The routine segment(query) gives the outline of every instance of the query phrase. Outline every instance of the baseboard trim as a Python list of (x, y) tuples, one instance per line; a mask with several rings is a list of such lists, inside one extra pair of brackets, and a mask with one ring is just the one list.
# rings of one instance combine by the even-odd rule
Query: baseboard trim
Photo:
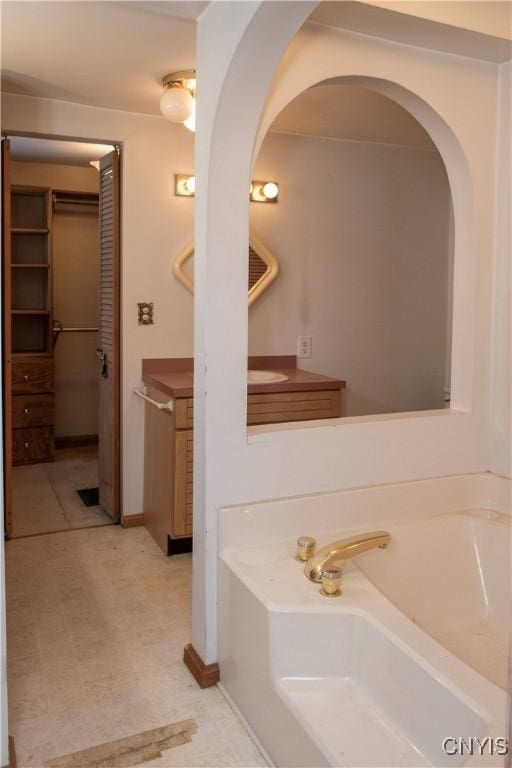
[(70, 448), (89, 446), (98, 446), (98, 434), (91, 434), (89, 435), (76, 435), (57, 437), (55, 439), (55, 446), (57, 449)]
[(17, 763), (15, 745), (14, 738), (11, 736), (9, 736), (8, 741), (9, 763), (9, 768), (17, 768)]
[(144, 525), (144, 514), (138, 514), (136, 515), (128, 515), (123, 517), (121, 523), (124, 528), (138, 527)]
[(215, 685), (219, 680), (219, 667), (218, 663), (214, 663), (206, 665), (190, 643), (184, 649), (183, 661), (201, 688), (206, 688)]

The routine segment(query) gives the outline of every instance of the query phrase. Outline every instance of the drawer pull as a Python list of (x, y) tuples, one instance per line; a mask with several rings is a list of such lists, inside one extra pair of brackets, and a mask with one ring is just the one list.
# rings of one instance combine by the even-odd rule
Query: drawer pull
[(24, 415), (29, 415), (30, 411), (28, 407), (25, 407), (23, 413), (24, 411)]
[(25, 374), (24, 377), (23, 376), (25, 382), (28, 382), (29, 381), (29, 377), (28, 374)]
[(25, 449), (28, 449), (30, 447), (30, 443), (29, 442), (25, 442), (24, 445)]

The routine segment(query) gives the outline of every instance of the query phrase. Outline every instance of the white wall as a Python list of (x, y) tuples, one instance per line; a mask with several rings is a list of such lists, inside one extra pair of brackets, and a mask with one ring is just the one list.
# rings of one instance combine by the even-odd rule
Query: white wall
[[(3, 103), (2, 127), (5, 132), (27, 132), (122, 144), (122, 408), (123, 510), (125, 515), (142, 513), (143, 461), (143, 404), (131, 392), (140, 382), (141, 359), (147, 357), (187, 356), (193, 352), (192, 302), (188, 293), (172, 277), (171, 264), (173, 256), (190, 240), (193, 229), (193, 207), (188, 199), (174, 197), (174, 172), (190, 172), (193, 168), (193, 135), (181, 126), (172, 125), (163, 118), (90, 107), (67, 102), (4, 94)], [(137, 326), (137, 301), (154, 301), (155, 324), (151, 326)]]
[[(220, 506), (367, 485), (486, 470), (490, 464), (490, 379), (496, 147), (498, 65), (331, 29), (306, 27), (296, 36), (273, 77), (288, 42), (312, 6), (304, 2), (244, 4), (245, 24), (230, 26), (230, 17), (238, 3), (211, 4), (199, 19), (198, 48), (199, 91), (196, 172), (199, 193), (196, 212), (196, 267), (195, 483), (193, 644), (205, 661), (215, 661), (217, 633), (216, 616), (217, 518)], [(326, 79), (340, 76), (363, 78), (362, 82), (397, 100), (415, 116), (430, 133), (443, 157), (452, 189), (455, 229), (452, 385), (454, 410), (400, 416), (346, 419), (333, 423), (270, 429), (254, 428), (248, 438), (245, 423), (246, 393), (247, 315), (246, 303), (248, 214), (245, 199), (254, 154), (277, 113), (303, 89)], [(216, 32), (224, 26), (230, 34), (216, 39)]]
[(511, 309), (510, 298), (511, 276), (510, 266), (512, 242), (511, 233), (512, 206), (510, 173), (512, 165), (511, 150), (511, 116), (512, 64), (501, 65), (499, 83), (499, 121), (497, 129), (496, 184), (497, 205), (496, 210), (496, 237), (494, 295), (493, 356), (492, 406), (491, 424), (492, 428), (491, 467), (494, 471), (507, 476), (512, 476), (511, 441), (511, 400), (512, 396), (511, 381)]
[(342, 141), (268, 133), (257, 158), (254, 177), (279, 181), (280, 197), (277, 204), (250, 204), (250, 224), (280, 261), (281, 276), (249, 310), (249, 354), (296, 354), (298, 335), (312, 335), (312, 358), (299, 361), (300, 367), (346, 379), (345, 399), (347, 416), (442, 408), (446, 366), (450, 198), (449, 186), (442, 160), (436, 151), (368, 142)]

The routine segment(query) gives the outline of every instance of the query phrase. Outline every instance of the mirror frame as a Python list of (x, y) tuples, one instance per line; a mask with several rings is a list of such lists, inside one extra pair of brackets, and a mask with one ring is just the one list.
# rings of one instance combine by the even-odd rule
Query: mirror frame
[[(255, 233), (252, 229), (249, 234), (249, 244), (258, 256), (266, 265), (266, 269), (262, 276), (258, 279), (248, 292), (248, 306), (250, 307), (267, 289), (278, 276), (280, 271), (279, 264), (276, 258)], [(176, 279), (193, 295), (194, 293), (194, 280), (185, 270), (185, 266), (188, 260), (194, 256), (194, 241), (192, 241), (180, 251), (173, 261), (173, 273)]]

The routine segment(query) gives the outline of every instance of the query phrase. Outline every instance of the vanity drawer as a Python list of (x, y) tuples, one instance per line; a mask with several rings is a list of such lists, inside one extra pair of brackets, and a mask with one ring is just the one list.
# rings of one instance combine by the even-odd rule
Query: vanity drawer
[(315, 391), (288, 392), (264, 394), (248, 394), (247, 419), (247, 425), (300, 421), (319, 419), (336, 418), (341, 416), (341, 395), (340, 390), (319, 390)]
[(12, 360), (12, 390), (13, 394), (23, 394), (53, 392), (54, 388), (54, 371), (53, 358), (25, 358)]
[(53, 427), (34, 427), (36, 428), (18, 429), (14, 429), (12, 433), (13, 438), (12, 443), (12, 449), (13, 465), (50, 461), (54, 459), (54, 432)]
[(12, 428), (24, 428), (38, 426), (52, 426), (54, 423), (54, 394), (41, 394), (39, 395), (14, 395), (12, 398)]
[(193, 425), (193, 398), (177, 398), (174, 403), (175, 423), (177, 429), (192, 429)]

